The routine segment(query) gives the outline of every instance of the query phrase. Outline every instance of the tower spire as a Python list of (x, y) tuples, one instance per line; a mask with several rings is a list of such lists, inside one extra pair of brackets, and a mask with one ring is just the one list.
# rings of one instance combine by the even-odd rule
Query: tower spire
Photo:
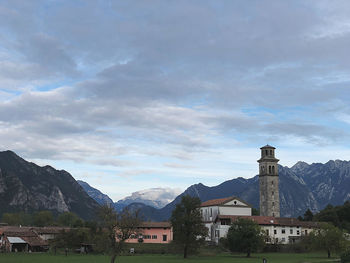
[(261, 147), (261, 157), (258, 161), (259, 165), (259, 179), (260, 201), (260, 216), (267, 216), (280, 217), (279, 187), (278, 164), (278, 160), (275, 156), (275, 150), (276, 148), (267, 144), (266, 146)]

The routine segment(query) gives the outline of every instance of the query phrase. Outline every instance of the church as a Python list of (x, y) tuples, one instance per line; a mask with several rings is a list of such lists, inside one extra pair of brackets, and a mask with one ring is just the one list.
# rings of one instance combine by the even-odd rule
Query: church
[(209, 231), (206, 241), (218, 244), (220, 238), (226, 237), (228, 230), (233, 222), (239, 218), (247, 218), (257, 222), (267, 235), (266, 243), (281, 244), (287, 244), (297, 242), (303, 235), (307, 235), (318, 225), (314, 222), (306, 222), (293, 218), (280, 218), (279, 187), (278, 160), (275, 156), (276, 147), (267, 145), (260, 148), (261, 152), (261, 157), (258, 161), (259, 165), (259, 186), (260, 208), (260, 216), (252, 216), (252, 206), (243, 200), (233, 196), (225, 198), (210, 200), (202, 203), (200, 208), (202, 219)]

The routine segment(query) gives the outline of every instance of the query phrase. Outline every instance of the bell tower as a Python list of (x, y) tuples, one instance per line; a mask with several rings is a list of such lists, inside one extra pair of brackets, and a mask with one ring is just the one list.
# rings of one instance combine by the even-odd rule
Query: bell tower
[(278, 164), (279, 160), (275, 158), (275, 147), (269, 146), (271, 145), (267, 145), (260, 148), (261, 150), (261, 158), (257, 161), (259, 164), (259, 179), (260, 201), (260, 216), (267, 216), (280, 217), (279, 187)]

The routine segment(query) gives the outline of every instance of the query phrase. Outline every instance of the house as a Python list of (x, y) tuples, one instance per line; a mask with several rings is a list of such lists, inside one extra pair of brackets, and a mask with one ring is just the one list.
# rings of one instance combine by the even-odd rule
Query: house
[(35, 232), (41, 239), (46, 240), (50, 240), (54, 239), (57, 235), (63, 232), (70, 231), (71, 229), (72, 228), (64, 227), (32, 227), (31, 230)]
[(297, 242), (302, 236), (307, 235), (314, 229), (318, 226), (316, 222), (308, 222), (300, 221), (295, 218), (284, 218), (268, 216), (242, 216), (222, 215), (218, 215), (215, 220), (213, 228), (216, 234), (213, 241), (218, 244), (220, 237), (226, 237), (231, 224), (239, 218), (244, 218), (249, 219), (257, 223), (266, 234), (266, 238), (265, 242), (271, 244), (288, 244)]
[(44, 251), (48, 249), (49, 245), (47, 241), (42, 239), (29, 227), (21, 227), (7, 226), (0, 228), (0, 233), (1, 239), (0, 246), (3, 251), (12, 252), (21, 252), (19, 251), (28, 252), (33, 252)]
[(173, 231), (170, 222), (142, 222), (140, 226), (137, 229), (137, 234), (135, 234), (131, 235), (129, 239), (126, 240), (127, 243), (136, 243), (140, 242), (147, 243), (155, 243), (166, 244), (170, 243), (173, 239)]
[(242, 200), (236, 197), (232, 196), (232, 197), (223, 198), (210, 200), (202, 203), (200, 207), (200, 211), (202, 216), (202, 219), (208, 229), (208, 236), (205, 241), (215, 241), (216, 237), (220, 236), (219, 230), (219, 229), (214, 228), (214, 222), (219, 215), (238, 216), (251, 216), (252, 212), (252, 208), (249, 204)]

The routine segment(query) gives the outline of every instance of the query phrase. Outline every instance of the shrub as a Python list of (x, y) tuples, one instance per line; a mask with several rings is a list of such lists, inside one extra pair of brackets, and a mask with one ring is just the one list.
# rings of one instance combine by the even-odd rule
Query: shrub
[(341, 254), (341, 263), (349, 263), (350, 261), (350, 250), (347, 251)]

